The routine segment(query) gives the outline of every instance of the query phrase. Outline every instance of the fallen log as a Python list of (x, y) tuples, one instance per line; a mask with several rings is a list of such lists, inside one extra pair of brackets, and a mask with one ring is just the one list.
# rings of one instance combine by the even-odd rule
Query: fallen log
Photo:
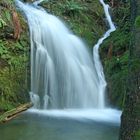
[(21, 114), (19, 113), (23, 113), (22, 112), (27, 110), (28, 109), (34, 105), (30, 102), (31, 103), (27, 103), (19, 106), (11, 110), (6, 112), (0, 116), (0, 123), (4, 123), (11, 120), (12, 119), (19, 115)]

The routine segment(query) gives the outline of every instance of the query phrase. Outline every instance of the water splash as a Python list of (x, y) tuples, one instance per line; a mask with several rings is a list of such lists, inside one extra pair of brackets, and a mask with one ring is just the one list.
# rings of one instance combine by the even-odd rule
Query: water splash
[(71, 109), (57, 110), (59, 109), (55, 110), (42, 110), (32, 109), (28, 110), (28, 113), (37, 114), (44, 116), (47, 116), (56, 118), (60, 118), (71, 119), (81, 121), (91, 121), (102, 122), (106, 122), (111, 124), (112, 123), (118, 125), (120, 125), (120, 117), (122, 113), (121, 111), (112, 109), (110, 108), (106, 108), (108, 109)]

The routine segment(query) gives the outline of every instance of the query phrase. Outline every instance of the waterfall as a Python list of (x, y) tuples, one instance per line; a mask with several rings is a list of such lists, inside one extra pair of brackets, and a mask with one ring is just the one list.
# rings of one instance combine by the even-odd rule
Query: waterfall
[(28, 22), (30, 32), (31, 52), (31, 89), (30, 96), (35, 108), (42, 109), (54, 109), (77, 108), (105, 108), (104, 94), (106, 85), (102, 66), (100, 61), (99, 54), (98, 50), (104, 39), (106, 39), (115, 28), (108, 11), (109, 6), (105, 4), (103, 0), (100, 1), (104, 8), (106, 16), (109, 22), (110, 28), (98, 42), (94, 47), (93, 52), (93, 59), (88, 51), (86, 46), (81, 39), (74, 35), (65, 25), (61, 20), (54, 16), (48, 13), (41, 7), (37, 6), (38, 2), (33, 5), (16, 0), (18, 6), (24, 13)]
[(109, 5), (104, 3), (104, 0), (99, 0), (102, 5), (104, 9), (105, 15), (109, 25), (109, 30), (104, 34), (102, 38), (99, 39), (97, 43), (93, 48), (93, 60), (95, 64), (95, 69), (96, 69), (99, 80), (98, 86), (99, 92), (98, 91), (99, 97), (99, 106), (100, 108), (104, 108), (105, 106), (105, 96), (104, 98), (105, 94), (106, 86), (107, 85), (104, 74), (102, 65), (100, 59), (99, 52), (99, 48), (105, 39), (109, 37), (111, 32), (115, 31), (116, 29), (112, 21), (111, 17), (109, 13)]

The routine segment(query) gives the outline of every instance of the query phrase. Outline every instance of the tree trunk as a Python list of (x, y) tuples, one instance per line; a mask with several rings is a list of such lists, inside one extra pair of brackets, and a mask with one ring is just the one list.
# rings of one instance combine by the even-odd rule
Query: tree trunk
[[(137, 63), (140, 62), (140, 29), (135, 27), (135, 20), (138, 15), (140, 15), (140, 0), (131, 0), (131, 19), (132, 25), (131, 30), (132, 30), (130, 47), (129, 74), (128, 80), (129, 84), (126, 85), (130, 85), (127, 90), (127, 92), (124, 110), (121, 119), (120, 138), (118, 138), (121, 140), (140, 140), (140, 67), (136, 66)], [(140, 63), (139, 64), (140, 66)]]

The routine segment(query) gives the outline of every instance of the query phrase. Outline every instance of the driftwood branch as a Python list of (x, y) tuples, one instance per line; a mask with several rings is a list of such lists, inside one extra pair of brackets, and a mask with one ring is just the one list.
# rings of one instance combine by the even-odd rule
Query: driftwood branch
[(30, 102), (31, 103), (28, 103), (21, 105), (18, 107), (6, 112), (2, 115), (0, 117), (0, 123), (4, 123), (8, 121), (9, 121), (17, 116), (22, 112), (27, 110), (28, 109), (34, 105)]

